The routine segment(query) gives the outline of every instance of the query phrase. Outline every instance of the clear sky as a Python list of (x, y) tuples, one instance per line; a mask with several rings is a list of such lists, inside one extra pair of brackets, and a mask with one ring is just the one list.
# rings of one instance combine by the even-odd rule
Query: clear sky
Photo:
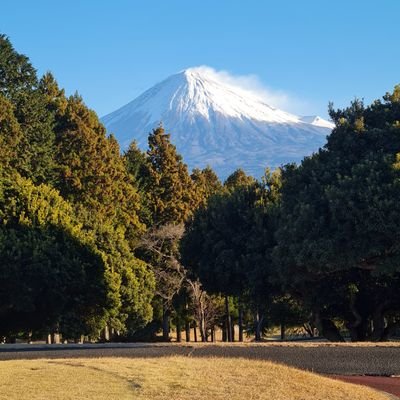
[(217, 70), (224, 70), (235, 76), (256, 75), (259, 84), (286, 99), (277, 105), (299, 114), (318, 114), (326, 117), (327, 101), (333, 101), (336, 106), (345, 106), (356, 96), (371, 102), (400, 82), (400, 0), (301, 0), (240, 0), (185, 0), (134, 1), (122, 0), (104, 1), (2, 0), (0, 8), (0, 32), (7, 34), (18, 51), (28, 55), (40, 74), (50, 69), (69, 94), (78, 90), (88, 105), (102, 116), (123, 105), (154, 84), (174, 73), (191, 66), (207, 65)]

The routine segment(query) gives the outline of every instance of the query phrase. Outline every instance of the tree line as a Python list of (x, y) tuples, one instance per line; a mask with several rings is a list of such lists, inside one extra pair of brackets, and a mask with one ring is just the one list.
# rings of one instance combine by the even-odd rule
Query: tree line
[[(158, 340), (169, 340), (173, 328), (179, 342), (184, 331), (186, 340), (215, 340), (216, 328), (220, 328), (225, 341), (242, 340), (246, 333), (261, 341), (265, 328), (280, 325), (282, 339), (288, 327), (301, 326), (311, 337), (317, 333), (332, 341), (384, 340), (396, 333), (400, 322), (399, 271), (399, 232), (400, 207), (397, 202), (400, 186), (400, 86), (368, 106), (355, 99), (348, 108), (336, 110), (330, 104), (329, 113), (336, 126), (323, 148), (297, 165), (289, 164), (272, 171), (268, 169), (259, 181), (240, 170), (235, 171), (222, 183), (210, 167), (189, 171), (161, 125), (150, 133), (147, 152), (140, 150), (134, 141), (122, 155), (115, 137), (107, 134), (96, 114), (87, 107), (79, 95), (67, 96), (50, 72), (40, 78), (27, 57), (17, 52), (6, 35), (0, 35), (0, 336), (10, 341), (20, 338), (31, 340), (46, 337), (52, 342), (61, 334), (63, 339), (80, 340), (84, 335), (93, 340)], [(237, 338), (234, 325), (239, 327)]]

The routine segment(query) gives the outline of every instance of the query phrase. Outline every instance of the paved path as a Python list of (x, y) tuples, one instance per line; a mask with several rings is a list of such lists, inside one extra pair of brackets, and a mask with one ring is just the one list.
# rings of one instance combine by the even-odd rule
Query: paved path
[(357, 376), (341, 376), (331, 375), (328, 377), (332, 377), (339, 380), (350, 383), (372, 387), (373, 388), (390, 394), (395, 396), (400, 397), (400, 377), (395, 377)]
[(400, 375), (400, 347), (373, 347), (325, 346), (305, 347), (299, 346), (247, 345), (243, 346), (233, 345), (202, 345), (198, 346), (169, 344), (163, 345), (141, 344), (98, 344), (94, 345), (24, 345), (0, 345), (0, 360), (15, 359), (58, 358), (93, 357), (155, 357), (175, 355), (180, 355), (196, 357), (240, 357), (254, 359), (268, 360), (323, 374), (352, 375), (374, 375), (383, 376)]

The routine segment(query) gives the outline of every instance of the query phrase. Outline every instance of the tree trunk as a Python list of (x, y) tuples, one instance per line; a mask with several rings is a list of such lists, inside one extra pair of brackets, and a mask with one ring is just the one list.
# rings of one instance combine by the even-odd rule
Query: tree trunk
[(334, 342), (345, 342), (344, 338), (343, 338), (335, 324), (329, 319), (320, 317), (319, 313), (315, 313), (315, 322), (321, 336), (325, 337), (328, 340)]
[(261, 341), (262, 333), (262, 324), (264, 319), (264, 315), (260, 318), (258, 310), (257, 311), (255, 317), (255, 340), (257, 341)]
[(231, 317), (229, 307), (229, 301), (228, 296), (225, 296), (225, 301), (226, 319), (227, 342), (232, 342), (232, 328)]
[(361, 341), (362, 341), (366, 339), (366, 321), (363, 320), (363, 318), (358, 311), (355, 305), (354, 299), (353, 299), (350, 304), (350, 309), (354, 318), (355, 319), (347, 324), (348, 331), (349, 329), (350, 337), (352, 342)]
[(196, 324), (197, 325), (195, 321), (193, 325), (194, 333), (194, 341), (196, 342), (198, 341), (197, 336), (197, 328)]
[(82, 335), (79, 336), (74, 339), (74, 343), (79, 344), (83, 344), (83, 340), (84, 336)]
[(186, 342), (190, 342), (191, 340), (190, 324), (189, 321), (186, 321), (185, 324), (185, 334)]
[(243, 311), (242, 306), (239, 300), (239, 313), (238, 317), (239, 331), (239, 342), (243, 342)]
[(46, 339), (46, 344), (50, 344), (52, 343), (52, 339), (51, 334), (47, 334)]
[(281, 340), (285, 340), (285, 325), (282, 321), (280, 325), (280, 338)]
[(385, 329), (384, 328), (384, 333), (382, 339), (382, 340), (386, 340), (393, 336), (400, 327), (400, 322), (398, 321), (389, 321)]
[(176, 321), (176, 328), (177, 342), (181, 342), (182, 341), (181, 326), (181, 322), (179, 316)]
[(370, 337), (370, 340), (375, 341), (380, 341), (383, 339), (385, 328), (385, 322), (383, 314), (380, 310), (375, 310), (374, 314), (373, 315), (373, 329), (372, 333)]
[(58, 333), (53, 333), (52, 338), (52, 343), (55, 344), (60, 344), (60, 334)]
[(201, 341), (206, 343), (207, 339), (205, 324), (204, 318), (203, 315), (200, 319), (199, 324), (200, 322), (200, 327), (199, 325), (200, 331)]
[(109, 329), (108, 325), (106, 325), (103, 330), (102, 333), (102, 340), (106, 342), (108, 342), (110, 340), (110, 336)]
[[(369, 339), (373, 341), (381, 341), (385, 339), (385, 336), (387, 332), (386, 330), (386, 323), (384, 315), (384, 311), (386, 307), (390, 305), (390, 302), (384, 302), (384, 303), (377, 306), (373, 313), (372, 318), (372, 324), (373, 328), (371, 333)], [(387, 326), (389, 326), (388, 322)]]
[(215, 343), (214, 342), (216, 341), (215, 336), (215, 328), (216, 327), (212, 326), (211, 331), (211, 342)]
[(311, 323), (304, 323), (303, 326), (304, 329), (308, 335), (312, 338), (316, 337), (315, 336), (315, 330), (314, 325)]
[(162, 330), (163, 332), (163, 341), (168, 342), (170, 338), (169, 335), (170, 331), (169, 322), (169, 312), (165, 305), (163, 307)]
[(222, 340), (223, 342), (227, 342), (227, 333), (226, 324), (226, 320), (223, 321), (222, 330)]

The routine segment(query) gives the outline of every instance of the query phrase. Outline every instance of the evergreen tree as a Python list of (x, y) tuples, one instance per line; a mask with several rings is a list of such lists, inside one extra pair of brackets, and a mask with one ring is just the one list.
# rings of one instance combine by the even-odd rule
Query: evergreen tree
[[(60, 105), (56, 112), (56, 139), (57, 149), (56, 156), (60, 172), (56, 184), (63, 196), (70, 201), (95, 213), (97, 218), (113, 221), (114, 226), (125, 227), (128, 240), (133, 240), (143, 228), (138, 217), (138, 212), (140, 205), (139, 196), (126, 171), (124, 163), (119, 153), (119, 147), (116, 141), (112, 136), (106, 137), (105, 129), (94, 112), (88, 109), (77, 94), (69, 98), (66, 103), (61, 99), (56, 102)], [(54, 106), (54, 102), (48, 106)]]
[(150, 164), (146, 153), (141, 151), (137, 146), (136, 142), (132, 142), (128, 149), (124, 154), (124, 159), (127, 171), (132, 181), (132, 184), (137, 188), (141, 203), (139, 212), (140, 220), (149, 228), (152, 224), (152, 214), (150, 190), (151, 185), (150, 184)]
[(311, 157), (305, 159), (299, 167), (287, 166), (283, 171), (282, 200), (277, 238), (279, 243), (275, 251), (275, 259), (282, 279), (294, 293), (300, 294), (302, 299), (313, 312), (315, 321), (321, 333), (331, 340), (344, 340), (333, 320), (339, 318), (343, 320), (353, 340), (382, 340), (395, 325), (400, 299), (396, 288), (400, 277), (397, 234), (400, 223), (400, 212), (398, 200), (400, 194), (399, 173), (396, 162), (400, 149), (399, 121), (400, 115), (399, 89), (395, 88), (393, 94), (387, 94), (383, 101), (377, 101), (367, 108), (361, 101), (355, 101), (345, 110), (329, 110), (336, 125), (324, 149)]
[(219, 179), (211, 167), (208, 166), (202, 170), (198, 169), (197, 168), (193, 170), (191, 177), (194, 183), (196, 195), (195, 197), (198, 202), (198, 206), (205, 206), (209, 198), (212, 196), (222, 192), (223, 191), (223, 187)]
[(2, 173), (0, 180), (0, 250), (1, 258), (0, 275), (2, 284), (0, 291), (0, 334), (9, 335), (24, 331), (48, 332), (57, 330), (67, 337), (77, 337), (82, 334), (92, 334), (102, 327), (107, 310), (111, 305), (107, 299), (107, 293), (111, 288), (111, 283), (105, 274), (107, 268), (101, 253), (87, 234), (81, 229), (71, 206), (60, 197), (57, 191), (45, 185), (35, 186), (28, 180), (15, 173), (7, 174)]
[(0, 164), (3, 168), (18, 167), (18, 146), (22, 136), (20, 127), (14, 115), (12, 104), (2, 96), (0, 94)]
[[(184, 265), (197, 277), (201, 280), (206, 290), (212, 293), (221, 293), (226, 297), (227, 319), (229, 327), (229, 305), (228, 296), (241, 297), (241, 303), (245, 299), (252, 308), (257, 320), (257, 339), (260, 339), (260, 330), (262, 323), (261, 315), (265, 312), (265, 306), (276, 290), (271, 283), (271, 277), (273, 273), (272, 252), (274, 245), (275, 221), (273, 211), (274, 204), (270, 193), (276, 189), (272, 181), (264, 187), (257, 183), (250, 185), (237, 187), (234, 191), (221, 193), (210, 198), (207, 206), (196, 211), (193, 218), (187, 223), (186, 232), (181, 243), (181, 252)], [(230, 337), (230, 328), (226, 336)]]
[[(151, 302), (154, 292), (154, 277), (146, 264), (133, 256), (132, 249), (145, 228), (139, 218), (141, 201), (136, 187), (137, 183), (128, 172), (115, 138), (106, 134), (95, 113), (87, 108), (78, 94), (67, 99), (50, 72), (45, 74), (39, 82), (28, 58), (15, 52), (7, 37), (0, 35), (0, 166), (9, 175), (2, 186), (0, 210), (3, 222), (0, 241), (0, 252), (4, 265), (3, 271), (11, 271), (3, 276), (8, 285), (19, 285), (12, 281), (13, 273), (34, 265), (39, 275), (35, 281), (28, 273), (26, 282), (21, 280), (21, 293), (26, 294), (26, 303), (6, 317), (22, 316), (20, 308), (29, 307), (25, 329), (48, 326), (49, 322), (65, 332), (86, 333), (90, 327), (97, 329), (106, 323), (121, 332), (127, 329), (133, 330), (149, 321), (152, 314)], [(65, 300), (46, 305), (46, 300), (52, 303), (55, 293), (43, 294), (43, 301), (38, 299), (41, 281), (44, 288), (48, 288), (47, 275), (52, 279), (53, 273), (60, 276), (60, 282), (54, 282), (54, 291), (59, 291)], [(2, 293), (6, 310), (11, 294), (5, 285)], [(42, 182), (50, 183), (60, 191), (63, 198), (47, 185), (36, 186)], [(95, 300), (100, 308), (96, 312), (88, 311)], [(39, 201), (40, 207), (32, 209), (31, 197)], [(35, 311), (35, 303), (40, 303), (42, 316)], [(10, 176), (17, 177), (17, 186), (13, 186)], [(38, 283), (36, 288), (30, 287), (29, 279)], [(69, 291), (75, 300), (70, 302)], [(56, 286), (64, 281), (65, 287)], [(92, 286), (86, 287), (91, 278)], [(76, 276), (79, 281), (72, 283)], [(87, 295), (82, 295), (84, 287)], [(12, 329), (20, 329), (15, 325)]]
[(104, 253), (109, 263), (116, 292), (110, 292), (111, 300), (119, 304), (107, 316), (109, 325), (118, 331), (133, 330), (147, 322), (152, 315), (151, 302), (154, 290), (153, 277), (146, 264), (132, 256), (132, 249), (144, 227), (139, 218), (141, 199), (136, 188), (137, 182), (127, 173), (125, 163), (119, 152), (119, 147), (114, 137), (106, 137), (105, 129), (100, 123), (95, 113), (87, 108), (81, 98), (77, 95), (66, 98), (63, 90), (59, 88), (51, 74), (46, 74), (41, 81), (41, 90), (46, 97), (48, 110), (54, 113), (59, 173), (56, 185), (60, 188), (62, 194), (74, 204), (86, 230), (92, 233), (94, 242)]
[(153, 224), (148, 232), (142, 245), (140, 256), (144, 258), (151, 266), (156, 279), (156, 291), (157, 295), (152, 305), (161, 309), (157, 312), (162, 318), (163, 336), (166, 341), (169, 337), (169, 318), (173, 305), (173, 298), (180, 292), (184, 279), (179, 263), (175, 262), (178, 258), (178, 244), (180, 237), (176, 232), (180, 232), (182, 223), (190, 216), (194, 208), (198, 203), (195, 197), (195, 188), (186, 166), (170, 141), (170, 135), (165, 133), (161, 125), (149, 135), (149, 147), (146, 158), (137, 149), (133, 144), (125, 156), (128, 169), (145, 194), (145, 206), (151, 216), (146, 219)]
[(0, 94), (12, 103), (15, 117), (20, 126), (22, 136), (18, 146), (18, 156), (19, 160), (18, 169), (20, 173), (38, 183), (44, 182), (51, 183), (53, 179), (55, 149), (54, 145), (53, 118), (52, 114), (47, 112), (45, 99), (38, 88), (38, 82), (35, 70), (30, 63), (27, 57), (16, 52), (5, 35), (0, 35)]
[(255, 183), (255, 179), (252, 177), (247, 175), (243, 170), (239, 168), (235, 171), (228, 177), (224, 183), (224, 187), (229, 191), (234, 191), (236, 188), (244, 186), (249, 186)]
[(190, 215), (196, 202), (194, 198), (194, 186), (187, 169), (187, 166), (183, 163), (182, 158), (177, 152), (175, 146), (170, 143), (170, 135), (165, 133), (164, 129), (160, 126), (149, 135), (149, 141), (148, 160), (150, 164), (150, 179), (149, 192), (154, 224), (159, 225), (164, 225), (169, 223), (178, 224), (186, 220)]

